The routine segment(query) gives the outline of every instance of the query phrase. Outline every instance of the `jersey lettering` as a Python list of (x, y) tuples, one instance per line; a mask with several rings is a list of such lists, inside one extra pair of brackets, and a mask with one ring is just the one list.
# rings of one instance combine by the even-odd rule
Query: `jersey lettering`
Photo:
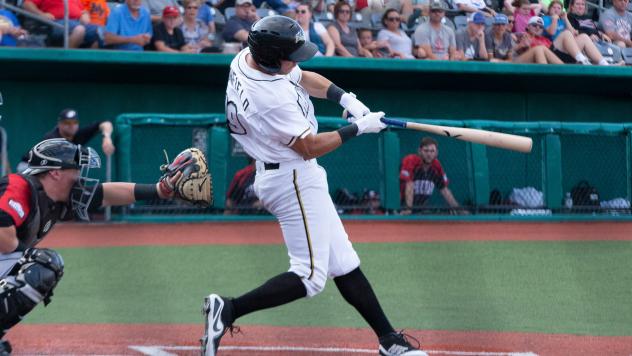
[(238, 135), (246, 135), (247, 132), (244, 126), (239, 119), (239, 115), (236, 104), (230, 100), (226, 105), (226, 118), (228, 125), (230, 133)]

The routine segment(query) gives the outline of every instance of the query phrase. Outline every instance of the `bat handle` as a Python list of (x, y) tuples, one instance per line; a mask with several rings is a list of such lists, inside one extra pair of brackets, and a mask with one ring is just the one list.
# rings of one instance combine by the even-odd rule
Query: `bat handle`
[(384, 123), (388, 125), (395, 126), (403, 128), (406, 128), (406, 124), (408, 124), (404, 121), (393, 119), (391, 119), (383, 117), (381, 120)]

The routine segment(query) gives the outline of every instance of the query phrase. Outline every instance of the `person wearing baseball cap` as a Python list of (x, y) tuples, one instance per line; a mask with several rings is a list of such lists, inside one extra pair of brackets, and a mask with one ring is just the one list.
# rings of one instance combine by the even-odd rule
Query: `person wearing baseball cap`
[[(79, 144), (83, 146), (95, 136), (100, 131), (102, 135), (102, 152), (108, 156), (114, 153), (115, 149), (111, 137), (113, 130), (111, 122), (103, 120), (94, 122), (84, 127), (79, 127), (79, 116), (77, 110), (70, 108), (65, 108), (57, 116), (57, 123), (55, 127), (44, 135), (42, 139), (63, 138), (75, 144)], [(18, 173), (24, 171), (28, 165), (28, 151), (21, 159), (17, 166), (16, 170)]]
[(153, 36), (151, 42), (156, 51), (162, 52), (175, 53), (181, 52), (194, 53), (194, 49), (186, 45), (183, 33), (179, 26), (181, 22), (180, 10), (174, 6), (167, 6), (163, 9), (162, 16), (162, 21), (153, 27)]
[(429, 21), (423, 23), (418, 26), (413, 35), (414, 53), (416, 57), (421, 59), (442, 60), (453, 60), (455, 57), (456, 49), (455, 34), (453, 29), (447, 26), (442, 22), (445, 15), (445, 8), (440, 0), (432, 0), (430, 4), (430, 12)]
[(511, 61), (512, 57), (512, 42), (511, 33), (507, 31), (508, 23), (509, 25), (508, 17), (503, 14), (498, 14), (493, 18), (492, 27), (489, 31), (486, 32), (486, 37), (485, 41), (487, 46), (487, 51), (490, 57), (490, 60), (494, 62)]
[(489, 60), (485, 42), (485, 16), (481, 11), (470, 14), (468, 17), (467, 26), (457, 31), (456, 35), (457, 57), (463, 60), (476, 60), (485, 61)]
[(222, 34), (222, 36), (225, 42), (238, 42), (244, 44), (247, 42), (249, 31), (253, 24), (259, 19), (256, 13), (256, 9), (251, 0), (235, 0), (235, 15), (226, 21)]
[(514, 63), (562, 64), (563, 63), (550, 48), (551, 46), (551, 41), (542, 35), (544, 22), (541, 17), (533, 16), (527, 21), (526, 32), (518, 34), (520, 38), (514, 48)]

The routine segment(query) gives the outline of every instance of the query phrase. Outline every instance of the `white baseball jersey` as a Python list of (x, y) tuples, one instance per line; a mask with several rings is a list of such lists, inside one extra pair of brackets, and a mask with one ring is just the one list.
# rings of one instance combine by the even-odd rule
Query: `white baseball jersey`
[[(298, 65), (287, 75), (268, 75), (252, 68), (246, 63), (246, 57), (250, 55), (249, 49), (244, 49), (232, 60), (226, 97), (226, 115), (231, 134), (243, 147), (248, 154), (257, 160), (257, 171), (253, 188), (263, 206), (279, 220), (290, 259), (290, 271), (296, 273), (301, 279), (306, 288), (308, 296), (313, 296), (322, 291), (328, 278), (344, 275), (359, 267), (360, 261), (347, 236), (330, 196), (325, 170), (314, 160), (305, 160), (291, 148), (297, 139), (316, 133), (318, 128), (314, 115), (314, 109), (307, 91), (299, 85), (302, 73)], [(266, 169), (264, 163), (278, 163), (276, 167)]]
[(247, 47), (232, 60), (226, 96), (226, 116), (231, 134), (243, 147), (248, 154), (259, 162), (276, 163), (302, 158), (289, 147), (299, 138), (303, 138), (311, 133), (316, 135), (318, 128), (317, 122), (314, 116), (314, 109), (306, 90), (299, 85), (303, 71), (297, 66), (287, 75), (268, 75), (252, 68), (246, 63), (246, 57), (250, 52)]

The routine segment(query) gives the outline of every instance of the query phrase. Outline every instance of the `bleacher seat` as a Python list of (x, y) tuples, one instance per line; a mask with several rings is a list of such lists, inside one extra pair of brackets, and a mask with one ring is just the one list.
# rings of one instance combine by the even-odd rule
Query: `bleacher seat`
[(455, 16), (453, 20), (454, 22), (455, 27), (455, 31), (457, 31), (462, 28), (466, 28), (467, 26), (467, 16), (461, 15), (457, 16)]
[(233, 7), (226, 7), (224, 11), (224, 15), (226, 20), (230, 19), (231, 17), (235, 15), (235, 8)]
[(610, 63), (619, 63), (622, 59), (622, 52), (621, 48), (615, 45), (600, 41), (595, 43), (597, 48), (605, 59)]
[(623, 60), (624, 60), (626, 65), (632, 65), (632, 48), (623, 48), (622, 50), (622, 54)]
[(257, 15), (261, 18), (268, 16), (274, 15), (278, 14), (274, 10), (267, 8), (257, 8), (256, 13), (257, 11)]

